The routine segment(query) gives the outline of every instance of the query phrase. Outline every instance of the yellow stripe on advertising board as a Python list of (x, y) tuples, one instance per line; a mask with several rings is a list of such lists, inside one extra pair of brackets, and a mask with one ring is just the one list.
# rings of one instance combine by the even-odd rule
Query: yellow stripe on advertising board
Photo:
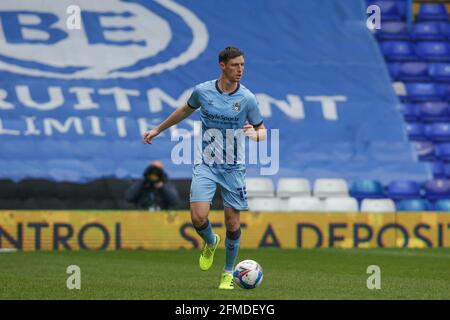
[[(163, 250), (184, 248), (188, 249), (202, 247), (202, 241), (191, 224), (189, 211), (161, 212), (133, 211), (0, 211), (0, 248), (16, 248), (20, 250), (80, 250), (157, 249)], [(404, 213), (295, 213), (279, 212), (267, 213), (241, 212), (242, 235), (241, 248), (275, 247), (280, 248), (358, 248), (407, 247), (414, 248), (437, 247), (450, 247), (450, 214), (430, 212)], [(209, 218), (215, 231), (224, 237), (226, 231), (223, 220), (223, 211), (210, 212)]]

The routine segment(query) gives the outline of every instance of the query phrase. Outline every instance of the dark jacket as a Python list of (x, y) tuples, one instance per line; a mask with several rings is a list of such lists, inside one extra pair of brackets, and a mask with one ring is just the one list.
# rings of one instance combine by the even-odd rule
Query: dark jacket
[(126, 199), (128, 202), (135, 203), (138, 208), (147, 209), (151, 208), (164, 210), (173, 208), (177, 206), (179, 202), (179, 195), (177, 190), (173, 184), (168, 181), (164, 182), (164, 184), (161, 188), (157, 189), (153, 187), (153, 185), (144, 179), (142, 179), (133, 183), (128, 189), (126, 193)]

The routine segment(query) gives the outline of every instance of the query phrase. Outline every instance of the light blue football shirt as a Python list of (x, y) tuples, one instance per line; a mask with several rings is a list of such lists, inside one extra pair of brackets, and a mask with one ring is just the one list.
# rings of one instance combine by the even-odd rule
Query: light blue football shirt
[(202, 126), (202, 136), (199, 140), (196, 151), (195, 163), (204, 163), (215, 166), (224, 167), (240, 165), (245, 165), (244, 135), (242, 129), (246, 121), (256, 127), (263, 123), (263, 119), (258, 108), (258, 102), (254, 94), (240, 83), (234, 92), (229, 93), (225, 93), (221, 91), (218, 85), (218, 80), (212, 80), (196, 85), (188, 101), (188, 105), (195, 109), (200, 108), (200, 115)]

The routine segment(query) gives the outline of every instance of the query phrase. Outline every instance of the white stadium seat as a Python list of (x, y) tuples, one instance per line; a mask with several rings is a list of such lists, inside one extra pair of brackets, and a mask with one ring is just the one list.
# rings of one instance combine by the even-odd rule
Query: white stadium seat
[(316, 212), (323, 211), (323, 204), (321, 200), (317, 198), (313, 197), (292, 197), (287, 200), (289, 201), (288, 202), (287, 207), (288, 211), (293, 211), (312, 212)]
[(355, 198), (347, 197), (329, 197), (324, 200), (324, 211), (329, 212), (358, 212), (358, 203), (356, 199)]
[(286, 210), (286, 206), (281, 199), (277, 198), (257, 197), (253, 198), (248, 199), (249, 212), (250, 211), (284, 211)]
[(246, 181), (246, 186), (247, 196), (248, 198), (255, 197), (274, 197), (274, 186), (273, 181), (269, 178), (247, 178)]
[(280, 178), (277, 184), (277, 197), (311, 197), (311, 192), (310, 183), (307, 179), (299, 178)]
[(390, 199), (363, 199), (361, 205), (361, 212), (394, 212), (396, 211), (396, 207), (394, 201)]
[(348, 186), (346, 180), (342, 179), (317, 179), (314, 184), (314, 190), (313, 192), (315, 197), (321, 198), (336, 197), (348, 197), (349, 193)]

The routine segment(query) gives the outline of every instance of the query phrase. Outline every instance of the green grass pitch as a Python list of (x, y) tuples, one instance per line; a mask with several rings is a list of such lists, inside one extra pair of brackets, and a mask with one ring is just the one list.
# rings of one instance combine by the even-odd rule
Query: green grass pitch
[[(238, 260), (253, 259), (259, 262), (264, 270), (264, 278), (260, 287), (253, 290), (245, 290), (238, 288), (232, 291), (219, 291), (217, 287), (224, 260), (224, 250), (217, 250), (213, 267), (207, 272), (200, 271), (198, 264), (199, 250), (160, 251), (62, 252), (28, 252), (0, 253), (0, 299), (195, 299), (275, 299), (450, 299), (450, 249), (381, 249), (347, 250), (341, 249), (297, 250), (261, 249), (259, 250), (240, 250)], [(81, 269), (81, 290), (67, 290), (66, 281), (70, 275), (65, 272), (68, 265), (78, 265)], [(366, 281), (369, 276), (366, 272), (368, 265), (378, 265), (381, 269), (381, 290), (367, 290)]]

